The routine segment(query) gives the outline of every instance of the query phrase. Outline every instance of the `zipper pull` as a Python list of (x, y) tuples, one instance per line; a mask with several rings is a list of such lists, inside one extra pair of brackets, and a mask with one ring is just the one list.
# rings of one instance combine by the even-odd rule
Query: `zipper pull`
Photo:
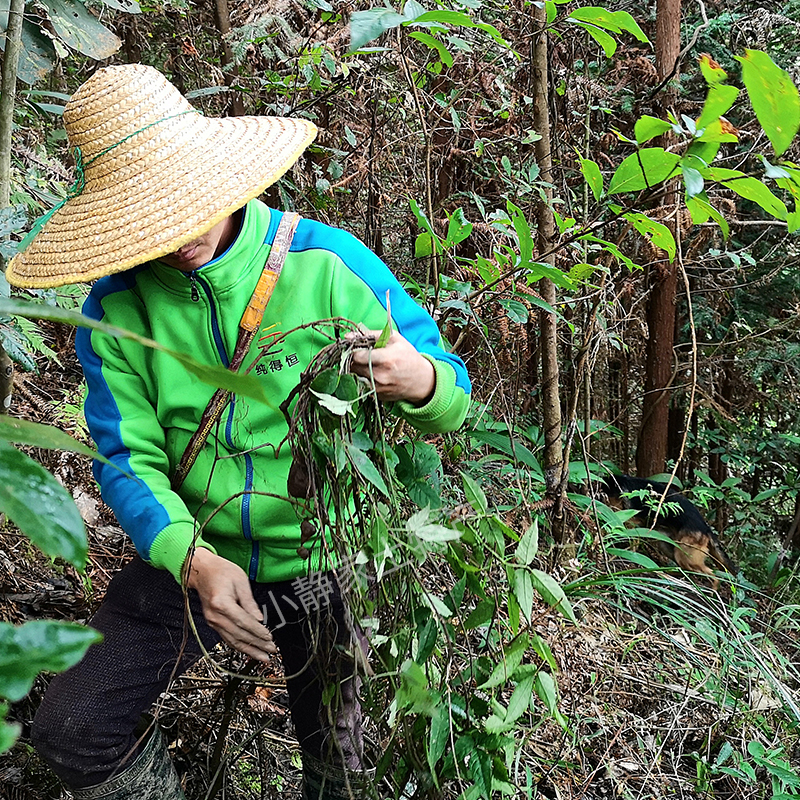
[(193, 302), (198, 302), (200, 298), (199, 295), (195, 273), (193, 270), (189, 274), (191, 285), (191, 298)]

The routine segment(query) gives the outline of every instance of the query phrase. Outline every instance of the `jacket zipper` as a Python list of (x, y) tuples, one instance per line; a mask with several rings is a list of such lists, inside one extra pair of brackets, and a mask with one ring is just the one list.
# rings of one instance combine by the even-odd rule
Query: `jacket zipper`
[[(245, 483), (241, 509), (241, 522), (243, 535), (251, 544), (251, 554), (248, 572), (249, 580), (256, 580), (259, 556), (259, 543), (252, 540), (252, 529), (250, 515), (251, 494), (253, 483), (253, 464), (251, 454), (245, 454)], [(209, 302), (213, 338), (220, 358), (225, 367), (229, 366), (230, 362), (222, 339), (216, 307), (210, 285), (201, 277), (197, 275), (196, 270), (189, 273), (192, 290), (192, 301), (199, 301), (198, 283), (203, 290)], [(234, 449), (232, 431), (236, 399), (234, 394), (230, 399), (225, 434), (227, 444)]]
[(197, 278), (194, 270), (189, 275), (191, 286), (191, 298), (193, 302), (198, 302), (200, 298), (199, 297), (199, 293), (197, 287)]

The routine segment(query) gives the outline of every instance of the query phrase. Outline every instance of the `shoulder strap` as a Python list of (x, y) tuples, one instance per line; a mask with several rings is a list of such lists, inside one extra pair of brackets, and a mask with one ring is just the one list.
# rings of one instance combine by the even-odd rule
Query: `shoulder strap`
[[(231, 371), (238, 371), (248, 352), (261, 323), (267, 305), (276, 285), (289, 250), (294, 234), (301, 217), (293, 211), (282, 214), (266, 263), (251, 298), (240, 322), (239, 333), (235, 350), (229, 365)], [(198, 428), (192, 436), (173, 475), (171, 482), (172, 489), (177, 491), (183, 483), (212, 430), (218, 422), (229, 400), (231, 391), (219, 388), (213, 395), (201, 418)]]

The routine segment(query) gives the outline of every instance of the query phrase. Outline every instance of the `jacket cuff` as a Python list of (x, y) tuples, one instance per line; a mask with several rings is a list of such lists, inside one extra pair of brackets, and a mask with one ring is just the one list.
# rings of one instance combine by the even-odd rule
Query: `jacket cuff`
[(203, 540), (201, 536), (195, 537), (194, 525), (184, 522), (177, 522), (167, 526), (159, 532), (151, 546), (148, 561), (154, 567), (168, 570), (180, 585), (182, 581), (182, 570), (188, 554), (193, 544), (197, 547), (203, 547), (210, 550), (216, 555), (216, 549)]
[(417, 406), (409, 401), (401, 400), (396, 403), (397, 410), (413, 425), (423, 431), (435, 429), (440, 421), (451, 414), (453, 409), (454, 396), (458, 390), (456, 384), (456, 372), (450, 364), (438, 360), (427, 354), (421, 354), (433, 365), (435, 373), (435, 387), (433, 395), (429, 401), (423, 406)]

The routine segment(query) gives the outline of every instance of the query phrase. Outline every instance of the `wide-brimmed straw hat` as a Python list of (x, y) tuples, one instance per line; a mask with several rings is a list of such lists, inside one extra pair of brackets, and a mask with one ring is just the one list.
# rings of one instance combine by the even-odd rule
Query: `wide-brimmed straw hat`
[(280, 178), (313, 140), (317, 131), (313, 123), (300, 119), (273, 117), (208, 118), (193, 109), (187, 100), (155, 69), (141, 64), (102, 68), (77, 90), (65, 108), (64, 121), (70, 145), (75, 148), (77, 178), (64, 203), (54, 211), (28, 245), (11, 260), (6, 275), (10, 283), (21, 287), (44, 288), (91, 280), (119, 272), (174, 251), (198, 237)]

